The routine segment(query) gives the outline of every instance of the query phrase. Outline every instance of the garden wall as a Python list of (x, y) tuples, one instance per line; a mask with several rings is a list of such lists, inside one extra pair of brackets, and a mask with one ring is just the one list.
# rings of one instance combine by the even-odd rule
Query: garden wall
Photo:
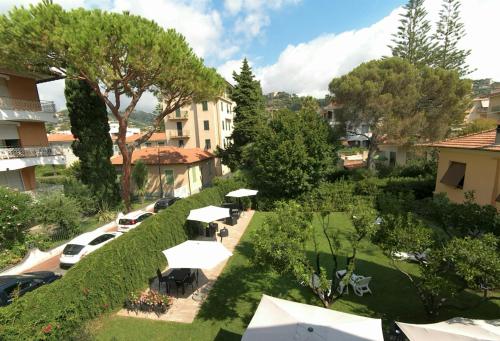
[(138, 227), (105, 246), (88, 256), (68, 271), (62, 279), (27, 294), (9, 306), (0, 309), (0, 340), (56, 340), (69, 339), (80, 330), (85, 322), (111, 310), (121, 307), (130, 292), (143, 288), (150, 278), (154, 276), (157, 268), (163, 269), (166, 265), (166, 260), (161, 251), (184, 241), (194, 234), (185, 222), (190, 210), (208, 205), (217, 205), (222, 202), (226, 193), (238, 188), (240, 184), (233, 180), (223, 180), (216, 185), (188, 198), (181, 200), (143, 223)]

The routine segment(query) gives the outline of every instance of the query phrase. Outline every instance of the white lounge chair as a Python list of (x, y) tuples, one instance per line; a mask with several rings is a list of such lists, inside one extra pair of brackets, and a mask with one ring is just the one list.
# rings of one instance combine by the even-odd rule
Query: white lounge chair
[(351, 284), (353, 287), (354, 293), (359, 296), (363, 296), (364, 293), (368, 293), (372, 294), (372, 293), (369, 287), (369, 282), (371, 281), (371, 277), (361, 277), (363, 278), (359, 278), (352, 284)]

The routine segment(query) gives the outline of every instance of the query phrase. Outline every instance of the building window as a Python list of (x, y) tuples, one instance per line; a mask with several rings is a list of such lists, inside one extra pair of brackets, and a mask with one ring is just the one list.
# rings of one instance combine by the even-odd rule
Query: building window
[(178, 143), (178, 147), (182, 147), (180, 148), (184, 147), (184, 140), (179, 140)]
[(389, 154), (389, 165), (391, 166), (395, 166), (396, 162), (396, 152), (392, 151), (390, 151)]
[(207, 101), (203, 101), (202, 104), (202, 110), (204, 111), (208, 111), (208, 103)]
[(179, 108), (175, 110), (175, 116), (176, 118), (180, 118), (181, 116), (181, 112), (180, 108)]
[(204, 123), (204, 130), (208, 131), (209, 129), (209, 122), (210, 121), (206, 120), (202, 123)]
[(166, 144), (163, 142), (158, 142), (158, 146), (163, 146)]
[(150, 147), (153, 145), (149, 142), (147, 142), (145, 143), (146, 147)]
[(449, 166), (449, 167), (440, 181), (442, 183), (452, 187), (463, 189), (465, 176), (466, 167), (465, 163), (454, 162), (452, 161)]
[(222, 120), (222, 129), (225, 130), (224, 120)]
[(206, 139), (205, 142), (205, 149), (207, 150), (211, 149), (211, 141), (210, 139)]
[(169, 169), (165, 170), (165, 181), (167, 185), (173, 186), (174, 184), (174, 171)]
[(332, 111), (328, 111), (327, 116), (328, 116), (328, 120), (332, 120), (333, 118), (333, 112)]
[(221, 102), (221, 111), (223, 111), (223, 102)]

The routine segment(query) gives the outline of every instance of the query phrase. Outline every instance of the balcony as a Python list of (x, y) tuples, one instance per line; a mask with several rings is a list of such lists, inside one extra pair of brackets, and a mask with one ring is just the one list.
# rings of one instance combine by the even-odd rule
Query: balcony
[(189, 138), (190, 134), (189, 130), (183, 129), (184, 130), (179, 130), (169, 131), (169, 138), (172, 139), (180, 139)]
[(56, 114), (56, 108), (54, 102), (50, 101), (33, 101), (0, 96), (0, 120), (21, 121), (32, 121), (56, 123), (58, 122)]
[(177, 112), (173, 113), (175, 114), (171, 116), (168, 116), (168, 119), (173, 121), (186, 120), (189, 118), (189, 111), (185, 110), (186, 111)]
[(32, 101), (28, 100), (18, 99), (7, 97), (0, 97), (0, 109), (37, 112), (52, 113), (56, 113), (55, 103), (51, 101)]
[(6, 160), (24, 158), (37, 158), (41, 157), (62, 156), (64, 155), (62, 148), (58, 147), (29, 147), (27, 148), (0, 148), (0, 160)]

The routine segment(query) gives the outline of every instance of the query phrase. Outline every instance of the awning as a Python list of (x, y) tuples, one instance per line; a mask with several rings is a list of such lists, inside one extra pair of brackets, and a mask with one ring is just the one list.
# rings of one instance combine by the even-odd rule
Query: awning
[(500, 340), (500, 320), (493, 320), (489, 321), (468, 319), (464, 318), (456, 318), (433, 324), (410, 324), (397, 322), (398, 325), (410, 341), (428, 341), (432, 340), (449, 341), (459, 341)]
[(202, 208), (198, 209), (191, 210), (187, 220), (204, 222), (207, 223), (213, 222), (222, 219), (230, 217), (230, 212), (229, 208), (225, 208), (214, 206), (207, 206)]
[(242, 338), (243, 341), (262, 341), (317, 340), (354, 341), (383, 340), (381, 320), (354, 315), (314, 306), (285, 300), (263, 295), (259, 305), (249, 325)]
[(168, 265), (171, 268), (209, 269), (213, 268), (230, 257), (233, 254), (220, 243), (215, 241), (203, 241), (189, 240), (170, 248), (162, 251), (167, 259)]
[(254, 196), (259, 192), (256, 190), (246, 189), (242, 188), (228, 193), (228, 194), (225, 195), (228, 197), (233, 197), (238, 198), (243, 197)]
[(442, 178), (440, 182), (453, 187), (459, 188), (463, 188), (463, 185), (465, 176), (466, 164), (457, 162), (451, 162), (450, 166)]

